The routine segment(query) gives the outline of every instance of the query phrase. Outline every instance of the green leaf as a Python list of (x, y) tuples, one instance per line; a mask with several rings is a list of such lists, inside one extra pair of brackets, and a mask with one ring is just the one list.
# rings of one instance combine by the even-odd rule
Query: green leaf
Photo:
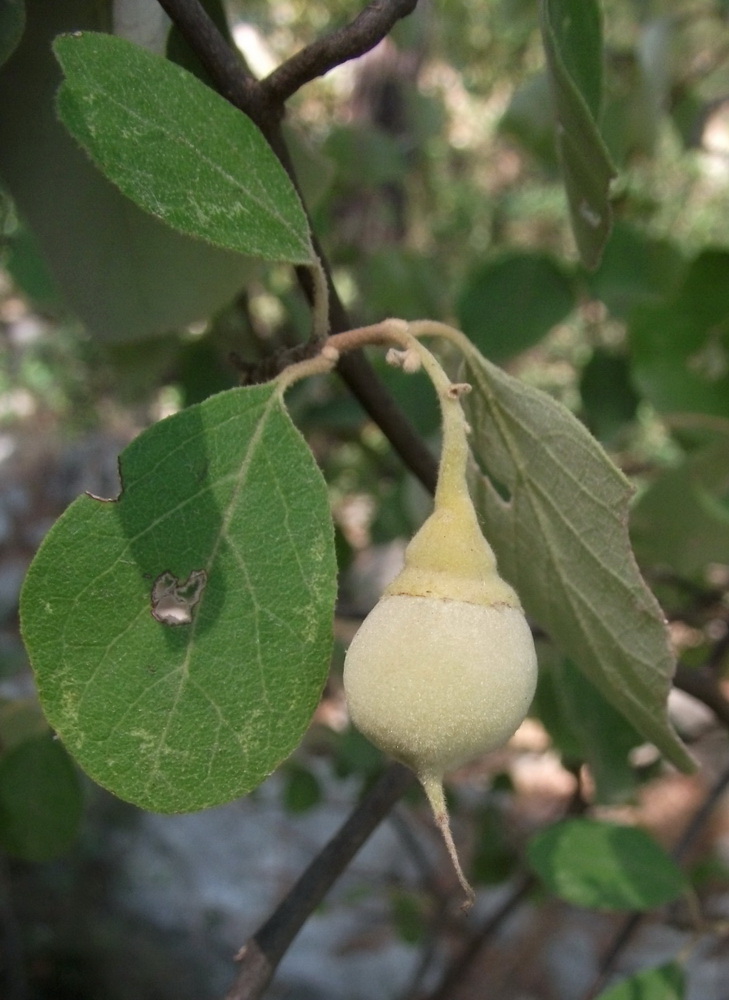
[(637, 552), (643, 563), (668, 568), (680, 576), (691, 577), (704, 571), (709, 563), (729, 563), (729, 440), (721, 439), (699, 451), (681, 465), (662, 474), (641, 497), (631, 514), (631, 535)]
[(75, 501), (48, 534), (29, 570), (21, 597), (21, 622), (46, 716), (80, 764), (98, 782), (122, 798), (158, 812), (195, 810), (230, 800), (256, 787), (297, 745), (316, 705), (329, 667), (336, 574), (332, 526), (325, 483), (304, 440), (292, 424), (275, 384), (226, 391), (151, 427), (124, 451), (119, 462), (124, 490), (115, 503), (84, 496)]
[(678, 767), (693, 770), (693, 763), (667, 721), (666, 701), (675, 667), (661, 610), (640, 576), (629, 542), (627, 526), (631, 487), (587, 430), (566, 408), (538, 390), (511, 377), (485, 360), (474, 348), (467, 348), (467, 379), (475, 389), (466, 399), (473, 436), (472, 447), (485, 473), (473, 477), (474, 496), (504, 577), (515, 587), (525, 607), (612, 704)]
[(531, 841), (528, 848), (528, 860), (550, 892), (573, 905), (601, 910), (649, 910), (677, 899), (686, 888), (685, 878), (676, 864), (650, 836), (640, 829), (580, 818), (561, 822), (538, 834)]
[[(595, 687), (570, 661), (563, 658), (555, 658), (546, 669), (540, 658), (540, 686), (551, 685), (552, 712), (541, 718), (561, 751), (588, 764), (595, 784), (595, 800), (601, 804), (624, 802), (635, 792), (637, 777), (629, 758), (630, 751), (643, 742), (642, 737), (612, 706)], [(544, 703), (544, 691), (540, 691), (539, 706)], [(568, 736), (566, 742), (562, 734), (566, 732)]]
[(637, 386), (658, 410), (665, 413), (700, 413), (729, 419), (729, 264), (729, 251), (711, 250), (701, 254), (691, 263), (684, 282), (675, 295), (658, 305), (646, 305), (633, 310), (629, 330), (633, 375)]
[(671, 294), (681, 279), (685, 264), (678, 249), (669, 241), (651, 239), (639, 229), (624, 222), (617, 221), (605, 248), (599, 268), (587, 278), (591, 293), (602, 301), (614, 317), (626, 318), (634, 306), (659, 300)]
[(597, 348), (582, 372), (579, 386), (587, 425), (592, 433), (602, 441), (609, 441), (616, 437), (635, 416), (640, 399), (630, 379), (630, 367), (627, 358)]
[(233, 298), (248, 279), (255, 264), (250, 259), (180, 234), (136, 206), (105, 178), (58, 121), (54, 112), (54, 96), (62, 75), (51, 50), (51, 40), (60, 30), (110, 27), (109, 4), (90, 0), (65, 0), (61, 3), (34, 3), (28, 6), (26, 31), (11, 61), (0, 72), (0, 179), (13, 196), (19, 214), (30, 229), (67, 305), (76, 313), (92, 334), (108, 341), (128, 341), (166, 333), (208, 316)]
[(599, 994), (596, 1000), (685, 1000), (685, 976), (682, 966), (676, 962), (671, 962), (661, 966), (643, 970), (617, 983)]
[(9, 854), (31, 861), (46, 861), (62, 853), (70, 847), (80, 824), (83, 804), (81, 789), (76, 771), (63, 748), (49, 732), (41, 736), (25, 740), (0, 759), (0, 846)]
[(180, 231), (206, 240), (218, 246), (260, 258), (306, 264), (313, 260), (308, 225), (298, 194), (267, 142), (253, 122), (183, 68), (118, 37), (90, 32), (63, 36), (53, 46), (66, 77), (57, 97), (60, 119), (110, 179), (138, 205)]
[(535, 253), (514, 253), (479, 267), (469, 275), (458, 303), (459, 326), (490, 360), (499, 363), (535, 345), (575, 307), (575, 290), (569, 278), (549, 256)]
[(0, 67), (11, 56), (19, 43), (25, 27), (25, 5), (24, 0), (1, 0), (0, 5)]
[(609, 199), (609, 187), (615, 171), (596, 123), (600, 103), (602, 51), (600, 16), (596, 0), (544, 0), (541, 6), (541, 28), (554, 100), (557, 125), (557, 145), (563, 172), (573, 230), (582, 262), (589, 269), (597, 266), (611, 229), (612, 211)]

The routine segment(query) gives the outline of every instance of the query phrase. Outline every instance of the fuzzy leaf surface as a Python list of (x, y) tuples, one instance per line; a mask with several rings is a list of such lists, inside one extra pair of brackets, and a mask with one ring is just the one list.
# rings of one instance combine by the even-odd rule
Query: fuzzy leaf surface
[(601, 95), (602, 46), (600, 12), (596, 0), (544, 0), (541, 6), (541, 28), (557, 122), (557, 144), (569, 206), (572, 227), (582, 263), (591, 270), (597, 266), (612, 227), (612, 210), (609, 199), (609, 187), (615, 171), (597, 125)]
[(87, 32), (60, 37), (53, 46), (66, 77), (58, 95), (58, 111), (63, 123), (112, 182), (138, 205), (180, 231), (222, 247), (265, 259), (307, 264), (313, 257), (304, 209), (286, 173), (263, 136), (253, 122), (183, 68), (116, 36)]
[(465, 400), (473, 432), (472, 447), (482, 470), (473, 479), (474, 498), (499, 561), (500, 572), (516, 589), (528, 614), (538, 621), (572, 660), (637, 730), (680, 768), (691, 770), (694, 764), (668, 722), (665, 706), (675, 668), (662, 613), (639, 573), (628, 537), (628, 510), (632, 487), (580, 422), (566, 408), (540, 391), (506, 374), (469, 347), (466, 376), (474, 390)]
[(48, 534), (29, 571), (21, 598), (22, 626), (46, 716), (80, 764), (97, 781), (122, 798), (157, 812), (196, 810), (234, 799), (258, 785), (296, 746), (317, 703), (329, 666), (336, 578), (333, 532), (325, 483), (306, 444), (290, 420), (275, 384), (224, 392), (150, 427), (121, 454), (122, 492), (117, 501), (101, 501), (88, 495), (77, 498)]

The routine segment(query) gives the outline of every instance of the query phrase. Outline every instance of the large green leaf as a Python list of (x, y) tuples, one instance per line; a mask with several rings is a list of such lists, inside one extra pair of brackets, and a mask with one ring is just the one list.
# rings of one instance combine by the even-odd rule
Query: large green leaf
[(568, 275), (548, 255), (533, 253), (512, 253), (500, 259), (481, 265), (469, 274), (458, 302), (459, 325), (462, 330), (490, 360), (500, 363), (537, 343), (575, 307), (575, 289)]
[(0, 181), (8, 188), (24, 221), (28, 224), (67, 304), (94, 335), (111, 341), (134, 340), (168, 332), (204, 318), (231, 300), (249, 278), (255, 263), (235, 252), (221, 250), (201, 241), (180, 234), (136, 206), (103, 176), (55, 117), (53, 101), (62, 74), (51, 50), (51, 40), (59, 31), (111, 28), (110, 3), (94, 0), (28, 0), (26, 30), (16, 51), (0, 72)]
[(615, 171), (597, 125), (601, 92), (602, 43), (600, 13), (597, 0), (544, 0), (541, 6), (541, 25), (549, 75), (553, 93), (557, 126), (557, 145), (561, 161), (573, 230), (582, 262), (589, 269), (597, 266), (611, 229), (612, 211), (609, 199), (609, 187)]
[(21, 598), (22, 626), (46, 716), (76, 758), (95, 780), (127, 800), (161, 812), (193, 810), (230, 800), (253, 789), (295, 748), (317, 703), (329, 667), (336, 574), (333, 534), (325, 484), (308, 447), (289, 419), (276, 385), (226, 391), (155, 425), (134, 441), (120, 457), (123, 491), (115, 503), (84, 496), (75, 501), (48, 534), (29, 571)]
[(693, 763), (667, 721), (666, 701), (675, 667), (661, 610), (640, 576), (629, 542), (627, 525), (631, 486), (588, 432), (567, 409), (538, 390), (512, 378), (467, 347), (467, 378), (475, 390), (466, 398), (473, 435), (472, 446), (483, 471), (473, 479), (474, 495), (504, 576), (516, 588), (528, 613), (535, 618), (612, 704), (677, 766), (691, 770)]
[(182, 67), (112, 35), (88, 32), (63, 36), (53, 45), (66, 77), (58, 96), (58, 110), (62, 121), (109, 178), (138, 205), (180, 231), (231, 250), (266, 259), (307, 264), (313, 256), (305, 213), (293, 185), (260, 131), (253, 122)]
[(682, 966), (677, 962), (671, 962), (664, 965), (640, 971), (631, 976), (620, 981), (599, 994), (594, 1000), (682, 1000), (685, 996), (685, 976)]
[(0, 66), (8, 59), (20, 41), (25, 25), (25, 5), (24, 0), (1, 0), (0, 5)]
[(648, 910), (677, 899), (686, 888), (685, 878), (675, 862), (642, 830), (599, 821), (578, 818), (561, 822), (538, 834), (531, 841), (528, 850), (529, 861), (549, 890), (560, 898), (577, 906), (606, 910)]
[(0, 758), (0, 847), (12, 855), (31, 861), (45, 861), (66, 851), (72, 843), (81, 821), (83, 801), (78, 775), (66, 752), (50, 733), (24, 740)]

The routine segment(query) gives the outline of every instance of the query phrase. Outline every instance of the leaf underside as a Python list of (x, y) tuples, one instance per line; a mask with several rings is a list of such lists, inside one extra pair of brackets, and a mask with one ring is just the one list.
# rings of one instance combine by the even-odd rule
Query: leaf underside
[(224, 392), (157, 424), (138, 437), (120, 457), (123, 491), (116, 502), (84, 496), (76, 500), (48, 534), (29, 571), (21, 599), (22, 627), (46, 715), (73, 755), (95, 780), (126, 800), (159, 812), (191, 811), (231, 800), (258, 785), (297, 745), (318, 701), (329, 667), (336, 568), (326, 486), (307, 446), (291, 422), (274, 385)]
[(467, 354), (467, 378), (475, 390), (465, 399), (473, 432), (472, 446), (482, 469), (473, 476), (474, 497), (499, 561), (500, 572), (517, 590), (528, 614), (543, 626), (561, 648), (646, 740), (650, 740), (678, 767), (691, 771), (695, 766), (667, 719), (666, 702), (675, 668), (662, 612), (639, 572), (630, 544), (627, 525), (631, 486), (584, 427), (564, 406), (492, 365), (473, 348)]
[(582, 263), (589, 269), (597, 267), (612, 227), (612, 210), (609, 198), (610, 181), (617, 175), (597, 125), (601, 92), (602, 46), (600, 16), (596, 0), (544, 0), (541, 6), (541, 25), (549, 78), (554, 101), (557, 129), (556, 142), (563, 173), (573, 231)]

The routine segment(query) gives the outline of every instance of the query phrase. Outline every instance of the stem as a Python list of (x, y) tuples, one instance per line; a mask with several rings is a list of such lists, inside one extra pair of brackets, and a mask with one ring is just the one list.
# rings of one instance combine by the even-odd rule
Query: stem
[(456, 873), (459, 882), (465, 894), (465, 899), (462, 905), (463, 910), (471, 909), (475, 901), (475, 894), (462, 869), (451, 831), (441, 776), (430, 774), (418, 775), (432, 809), (436, 824), (444, 840), (446, 848)]
[(270, 100), (284, 102), (307, 83), (340, 65), (369, 51), (388, 34), (397, 21), (412, 13), (416, 8), (418, 0), (380, 0), (370, 3), (351, 23), (320, 38), (294, 55), (261, 82)]
[(233, 985), (224, 1000), (256, 1000), (261, 997), (293, 939), (359, 850), (396, 803), (415, 782), (415, 775), (403, 765), (392, 764), (362, 799), (340, 829), (314, 859), (268, 920), (244, 946), (237, 957), (241, 964)]

